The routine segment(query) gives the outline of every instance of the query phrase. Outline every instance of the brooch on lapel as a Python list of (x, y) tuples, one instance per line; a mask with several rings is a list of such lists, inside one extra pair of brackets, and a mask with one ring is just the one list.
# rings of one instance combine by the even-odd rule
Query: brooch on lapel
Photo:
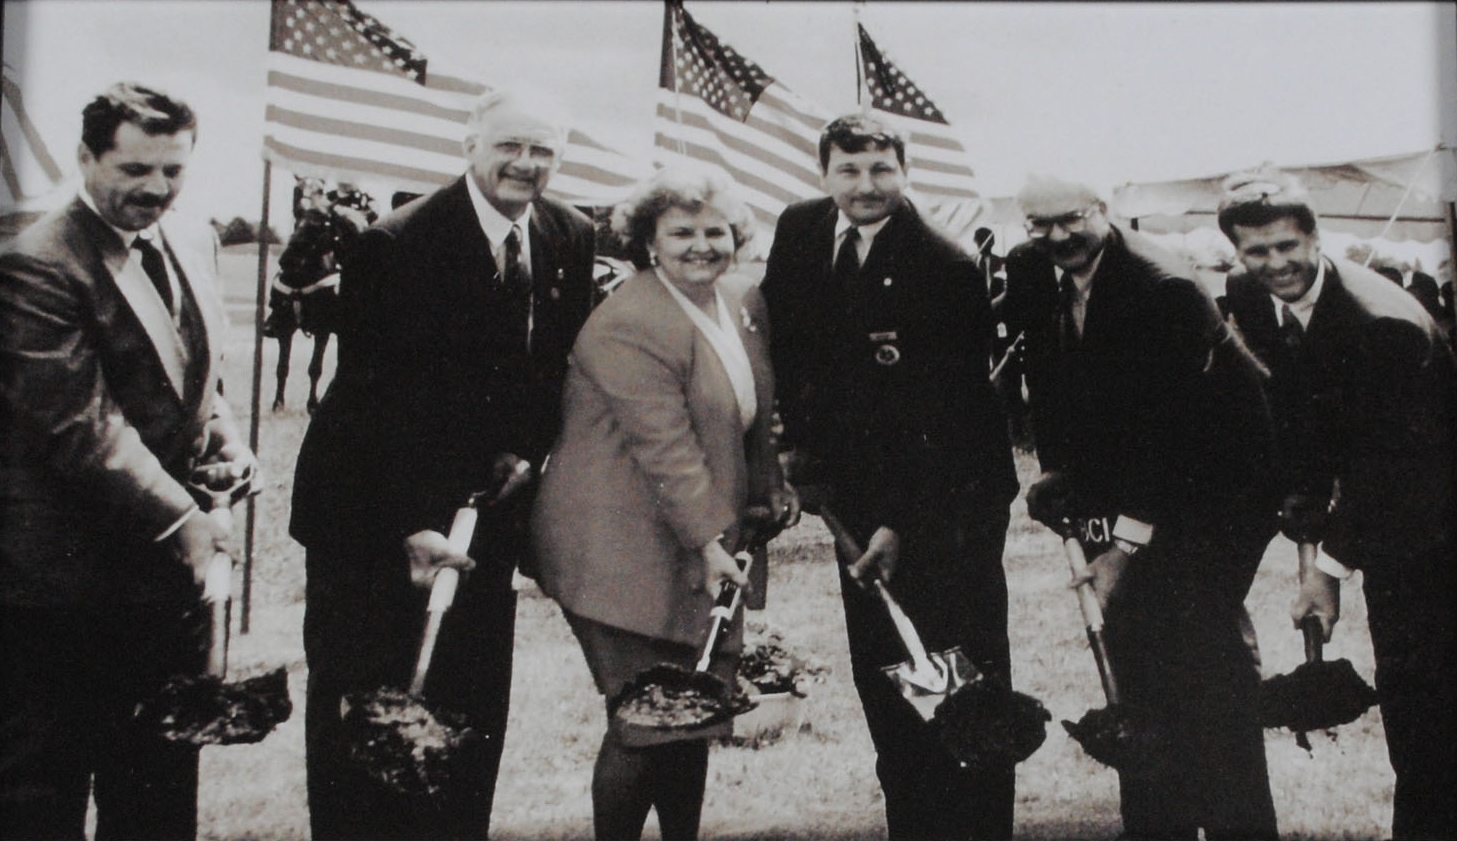
[(758, 329), (745, 305), (740, 307), (741, 324), (743, 328), (750, 333), (757, 333)]

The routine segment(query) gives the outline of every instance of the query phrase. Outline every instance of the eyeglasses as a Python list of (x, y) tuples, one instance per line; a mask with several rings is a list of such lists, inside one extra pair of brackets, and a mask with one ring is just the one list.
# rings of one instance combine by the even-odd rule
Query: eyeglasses
[(1024, 226), (1030, 239), (1040, 239), (1048, 237), (1054, 227), (1060, 227), (1067, 233), (1082, 232), (1085, 228), (1088, 217), (1093, 213), (1097, 206), (1093, 205), (1081, 210), (1054, 217), (1027, 217), (1024, 221)]

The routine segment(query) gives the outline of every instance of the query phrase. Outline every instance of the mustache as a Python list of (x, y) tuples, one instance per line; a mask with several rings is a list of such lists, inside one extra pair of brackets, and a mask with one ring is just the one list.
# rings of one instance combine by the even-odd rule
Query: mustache
[(129, 199), (127, 203), (134, 206), (152, 209), (157, 209), (164, 208), (171, 201), (171, 194), (163, 196), (145, 195), (137, 196)]

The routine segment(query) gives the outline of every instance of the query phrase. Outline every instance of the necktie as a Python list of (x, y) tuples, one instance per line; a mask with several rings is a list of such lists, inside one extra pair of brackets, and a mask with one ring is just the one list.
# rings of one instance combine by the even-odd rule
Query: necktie
[(154, 286), (170, 314), (175, 314), (175, 306), (170, 282), (166, 270), (163, 256), (150, 239), (137, 236), (133, 241), (131, 247), (140, 253), (142, 267)]
[(1081, 338), (1084, 325), (1086, 304), (1076, 285), (1071, 273), (1064, 273), (1061, 282), (1061, 296), (1062, 300), (1065, 338), (1070, 341), (1075, 342)]
[(514, 293), (529, 293), (530, 287), (529, 273), (522, 258), (520, 227), (514, 224), (504, 242), (502, 274), (503, 283), (508, 291)]
[(857, 227), (853, 226), (847, 230), (834, 262), (833, 273), (841, 289), (847, 291), (852, 288), (860, 267), (857, 245), (860, 239)]
[(1303, 341), (1304, 329), (1288, 305), (1282, 305), (1281, 313), (1282, 319), (1280, 331), (1282, 340), (1287, 347), (1292, 350), (1298, 349)]

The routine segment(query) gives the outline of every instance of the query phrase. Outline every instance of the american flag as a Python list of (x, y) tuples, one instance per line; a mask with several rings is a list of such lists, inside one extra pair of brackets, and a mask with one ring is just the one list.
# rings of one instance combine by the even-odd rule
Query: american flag
[(863, 25), (857, 25), (859, 36), (860, 75), (870, 109), (900, 127), (907, 137), (907, 161), (910, 171), (910, 186), (932, 210), (937, 221), (954, 233), (969, 225), (979, 213), (981, 206), (974, 184), (974, 172), (966, 163), (966, 150), (943, 114), (930, 98), (904, 74), (874, 42)]
[(10, 67), (6, 64), (0, 76), (0, 213), (27, 209), (46, 196), (63, 178), (63, 172), (49, 153), (47, 146), (27, 114), (19, 87), (11, 77)]
[[(342, 179), (386, 182), (400, 190), (430, 191), (455, 179), (466, 170), (461, 145), (470, 105), (488, 86), (435, 72), (429, 60), (410, 42), (347, 0), (273, 0), (263, 153), (265, 158), (297, 174)], [(576, 205), (609, 205), (619, 200), (648, 169), (572, 128), (560, 170), (552, 177), (548, 193)]]
[(823, 195), (817, 151), (818, 137), (828, 118), (821, 110), (801, 100), (762, 69), (694, 21), (679, 3), (666, 3), (660, 80), (655, 120), (655, 143), (658, 164), (669, 165), (684, 161), (721, 168), (737, 185), (763, 227), (771, 230), (782, 210), (793, 202)]

